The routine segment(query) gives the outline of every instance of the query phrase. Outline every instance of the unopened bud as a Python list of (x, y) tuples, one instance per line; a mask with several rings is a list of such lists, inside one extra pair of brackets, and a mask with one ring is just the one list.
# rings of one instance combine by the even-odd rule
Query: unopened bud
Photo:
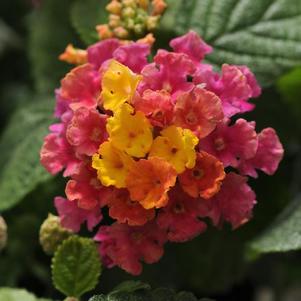
[(134, 0), (122, 0), (122, 5), (123, 3), (124, 7), (129, 7), (136, 8), (137, 4), (136, 6), (136, 1)]
[(145, 10), (147, 10), (149, 5), (149, 0), (138, 0), (138, 5)]
[(111, 13), (113, 14), (120, 15), (121, 13), (122, 5), (119, 1), (115, 0), (113, 0), (106, 6), (106, 10)]
[(107, 39), (113, 37), (113, 32), (112, 32), (107, 24), (100, 24), (102, 25), (98, 25), (97, 24), (96, 29), (98, 33), (99, 38), (102, 39)]
[(39, 237), (40, 243), (45, 253), (50, 255), (54, 254), (57, 248), (62, 242), (73, 234), (73, 232), (72, 231), (62, 227), (60, 223), (60, 218), (51, 214), (49, 214), (46, 220), (42, 224), (40, 229), (40, 233)]
[(134, 18), (136, 14), (136, 12), (134, 8), (130, 7), (127, 7), (123, 9), (122, 12), (122, 16), (125, 18)]
[(109, 17), (109, 26), (113, 28), (120, 26), (120, 16), (113, 14), (112, 13)]
[(120, 26), (120, 27), (115, 28), (113, 31), (116, 37), (121, 38), (119, 39), (124, 39), (128, 37), (129, 34), (127, 30), (124, 28)]
[(165, 1), (163, 0), (153, 0), (152, 3), (153, 8), (152, 15), (162, 15), (165, 10), (167, 7), (167, 5)]
[(6, 245), (7, 241), (7, 226), (5, 221), (2, 217), (1, 215), (0, 218), (0, 251), (4, 249)]
[(160, 17), (158, 16), (151, 16), (147, 18), (146, 23), (147, 30), (151, 31), (157, 28), (159, 20)]
[(155, 40), (154, 35), (151, 33), (148, 34), (144, 37), (136, 41), (139, 43), (146, 44), (147, 44), (151, 46), (154, 44)]
[(82, 49), (74, 48), (75, 47), (71, 44), (69, 44), (66, 48), (64, 52), (59, 57), (60, 61), (64, 61), (70, 64), (80, 65), (86, 63), (87, 61), (87, 51)]
[(144, 33), (145, 29), (145, 27), (141, 24), (136, 24), (134, 27), (134, 31), (136, 35), (142, 35)]

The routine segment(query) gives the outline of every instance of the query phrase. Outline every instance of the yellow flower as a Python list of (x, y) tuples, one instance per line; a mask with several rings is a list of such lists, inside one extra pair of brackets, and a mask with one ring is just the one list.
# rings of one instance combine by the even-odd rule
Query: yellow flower
[(92, 167), (97, 170), (97, 174), (98, 178), (104, 186), (108, 186), (112, 185), (118, 188), (123, 188), (127, 186), (125, 182), (128, 172), (129, 168), (134, 164), (134, 160), (129, 156), (123, 152), (116, 149), (111, 143), (107, 141), (101, 144), (98, 153), (94, 154), (92, 158)]
[(121, 151), (125, 151), (128, 155), (139, 158), (144, 157), (149, 151), (151, 147), (153, 140), (152, 131), (152, 127), (150, 123), (147, 119), (142, 112), (138, 111), (134, 114), (134, 109), (128, 104), (123, 104), (113, 117), (110, 117), (107, 122), (107, 130), (110, 136), (110, 140), (115, 147)]
[(196, 154), (195, 147), (198, 143), (198, 139), (190, 130), (179, 127), (174, 126), (170, 126), (162, 131), (161, 132), (161, 136), (158, 136), (154, 141), (150, 151), (150, 157), (159, 157), (164, 159), (171, 164), (172, 164), (178, 173), (182, 173), (186, 168), (192, 168), (195, 166), (196, 158)]
[(127, 102), (131, 102), (132, 97), (133, 97), (139, 82), (142, 78), (142, 76), (134, 74), (129, 68), (121, 64), (115, 60), (112, 60), (110, 63), (108, 68), (104, 74), (102, 80), (102, 90), (101, 97), (105, 109), (115, 112), (123, 103)]

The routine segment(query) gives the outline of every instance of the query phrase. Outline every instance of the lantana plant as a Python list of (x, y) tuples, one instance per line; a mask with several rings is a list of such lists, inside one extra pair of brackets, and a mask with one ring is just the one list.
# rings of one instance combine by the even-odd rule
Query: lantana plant
[[(116, 31), (112, 30), (110, 35), (105, 35), (103, 40), (90, 46), (85, 50), (68, 46), (61, 59), (77, 65), (62, 79), (61, 85), (56, 91), (55, 115), (59, 121), (52, 125), (41, 150), (41, 163), (53, 175), (63, 171), (63, 176), (68, 178), (64, 196), (57, 196), (54, 201), (62, 226), (70, 231), (79, 232), (84, 223), (89, 231), (97, 230), (93, 238), (97, 243), (103, 263), (108, 267), (118, 266), (135, 276), (142, 272), (142, 262), (150, 264), (157, 262), (162, 256), (166, 242), (186, 242), (205, 232), (209, 223), (220, 228), (226, 221), (235, 229), (250, 221), (257, 196), (248, 183), (248, 177), (258, 178), (258, 170), (270, 175), (274, 174), (283, 156), (283, 147), (274, 129), (266, 128), (257, 134), (255, 121), (247, 121), (242, 114), (255, 110), (255, 105), (249, 100), (259, 96), (262, 91), (249, 67), (224, 64), (219, 72), (214, 71), (213, 67), (202, 60), (214, 50), (195, 32), (191, 31), (170, 41), (171, 51), (160, 49), (151, 57), (152, 38), (130, 41), (119, 40)], [(126, 12), (118, 9), (120, 1), (113, 1), (108, 8), (119, 17)]]

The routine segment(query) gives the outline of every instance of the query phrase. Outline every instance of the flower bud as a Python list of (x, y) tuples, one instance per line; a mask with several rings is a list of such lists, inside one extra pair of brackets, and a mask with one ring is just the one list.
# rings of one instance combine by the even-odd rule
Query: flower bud
[(121, 13), (122, 5), (119, 1), (115, 0), (113, 0), (106, 6), (106, 10), (111, 13), (113, 14), (120, 15)]
[(120, 26), (120, 20), (121, 22), (120, 16), (112, 14), (109, 17), (109, 25), (111, 28), (115, 28), (119, 26)]
[(153, 8), (152, 15), (162, 15), (165, 10), (167, 6), (167, 5), (164, 0), (153, 0), (152, 3)]
[(145, 10), (147, 10), (149, 5), (149, 0), (138, 0), (138, 5)]
[(129, 7), (136, 8), (137, 4), (136, 6), (136, 1), (134, 0), (123, 0), (122, 3), (124, 6), (125, 7)]
[(116, 36), (117, 37), (121, 39), (123, 39), (127, 38), (129, 34), (127, 30), (124, 28), (120, 26), (116, 28), (113, 31)]
[(112, 32), (107, 24), (103, 24), (96, 26), (96, 29), (98, 33), (100, 39), (107, 39), (113, 37), (113, 33)]
[(51, 255), (55, 252), (57, 248), (62, 242), (73, 234), (73, 232), (72, 231), (62, 227), (60, 223), (60, 218), (54, 215), (50, 214), (49, 214), (46, 220), (42, 224), (40, 229), (40, 233), (39, 237), (40, 243), (45, 253)]
[(151, 46), (154, 44), (155, 40), (154, 35), (151, 33), (148, 34), (144, 37), (136, 41), (139, 43), (146, 44), (147, 44)]
[(155, 29), (156, 29), (157, 25), (158, 25), (159, 19), (161, 17), (157, 16), (151, 16), (147, 18), (146, 23), (147, 30), (151, 31)]
[(64, 61), (70, 64), (80, 65), (86, 63), (87, 61), (87, 51), (82, 49), (75, 48), (72, 44), (69, 44), (66, 48), (64, 52), (59, 56), (59, 60)]
[(0, 251), (5, 248), (7, 241), (7, 226), (5, 221), (0, 215)]
[(145, 29), (144, 25), (140, 24), (136, 24), (134, 27), (134, 31), (136, 35), (141, 35), (143, 34)]
[(136, 14), (135, 8), (134, 10), (132, 7), (127, 7), (125, 8), (124, 8), (122, 12), (122, 16), (125, 18), (134, 18)]

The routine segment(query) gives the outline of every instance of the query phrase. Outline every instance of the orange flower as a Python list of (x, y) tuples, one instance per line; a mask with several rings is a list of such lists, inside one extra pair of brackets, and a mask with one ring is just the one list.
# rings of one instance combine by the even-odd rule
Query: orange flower
[(171, 187), (175, 185), (177, 174), (175, 170), (171, 164), (160, 158), (152, 157), (147, 160), (143, 159), (135, 162), (131, 167), (127, 176), (126, 181), (126, 186), (130, 193), (130, 196), (133, 201), (138, 201), (145, 209), (158, 208), (166, 206), (168, 202), (168, 198), (167, 193)]
[(191, 196), (195, 198), (199, 196), (205, 199), (209, 199), (219, 191), (222, 182), (225, 177), (224, 167), (222, 162), (218, 161), (217, 158), (203, 151), (198, 153), (195, 167), (192, 169), (187, 170), (182, 174), (179, 177), (180, 182), (184, 191)]
[(64, 61), (70, 64), (81, 65), (87, 63), (87, 51), (82, 49), (75, 48), (72, 44), (68, 44), (64, 52), (59, 56), (59, 60)]

